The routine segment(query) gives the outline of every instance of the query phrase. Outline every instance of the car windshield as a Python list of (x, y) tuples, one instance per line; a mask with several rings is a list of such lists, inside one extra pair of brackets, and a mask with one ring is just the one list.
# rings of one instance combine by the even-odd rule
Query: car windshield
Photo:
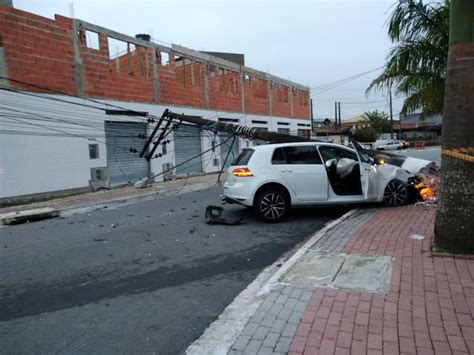
[(365, 150), (360, 143), (354, 140), (351, 141), (351, 142), (358, 154), (362, 162), (369, 163), (371, 163), (371, 160)]
[(230, 164), (234, 166), (237, 165), (244, 165), (248, 164), (249, 161), (254, 152), (254, 150), (252, 149), (243, 149), (239, 156)]

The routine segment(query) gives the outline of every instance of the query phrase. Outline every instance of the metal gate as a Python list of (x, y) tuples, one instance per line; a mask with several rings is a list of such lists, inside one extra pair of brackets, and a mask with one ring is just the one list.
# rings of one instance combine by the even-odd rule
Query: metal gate
[(134, 148), (139, 152), (142, 148), (144, 143), (143, 139), (139, 139), (139, 135), (146, 135), (146, 124), (135, 122), (116, 122), (105, 121), (105, 133), (107, 150), (107, 163), (110, 185), (114, 186), (136, 181), (149, 176), (149, 162), (135, 154), (130, 153), (130, 148)]
[(223, 143), (220, 147), (221, 157), (221, 168), (229, 152), (229, 155), (225, 164), (224, 168), (226, 168), (238, 157), (239, 153), (239, 140), (237, 136), (233, 143), (233, 136), (227, 133), (220, 133), (220, 142)]
[[(202, 172), (201, 140), (201, 133), (200, 128), (196, 126), (180, 125), (176, 131), (174, 131), (174, 148), (176, 172), (176, 177), (181, 177), (189, 175), (195, 175)], [(194, 157), (197, 157), (187, 162), (186, 161)]]

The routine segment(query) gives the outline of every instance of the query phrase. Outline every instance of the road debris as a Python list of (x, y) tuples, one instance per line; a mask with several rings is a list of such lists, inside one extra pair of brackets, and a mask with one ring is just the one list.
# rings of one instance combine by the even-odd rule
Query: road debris
[(439, 191), (440, 181), (440, 174), (439, 167), (433, 162), (426, 166), (421, 169), (412, 179), (412, 184), (417, 191), (421, 200), (420, 202), (416, 203), (416, 205), (421, 205), (427, 207), (433, 207), (437, 204)]
[(242, 217), (239, 218), (235, 220), (228, 220), (222, 216), (224, 209), (222, 208), (223, 207), (210, 205), (206, 209), (205, 217), (206, 219), (206, 223), (209, 224), (217, 224), (232, 225), (236, 225), (242, 222), (244, 218)]
[(411, 236), (410, 234), (410, 239), (415, 240), (424, 240), (425, 238), (424, 236), (417, 234), (412, 234)]

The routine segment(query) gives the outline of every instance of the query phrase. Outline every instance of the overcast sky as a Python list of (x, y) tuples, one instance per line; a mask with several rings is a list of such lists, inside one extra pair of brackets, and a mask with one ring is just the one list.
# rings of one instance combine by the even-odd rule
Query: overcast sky
[[(173, 0), (131, 0), (127, 1), (113, 0), (74, 0), (74, 13), (77, 18), (132, 36), (138, 33), (151, 33), (153, 38), (167, 43), (174, 43), (200, 50), (244, 53), (246, 65), (314, 88), (383, 66), (387, 52), (391, 46), (385, 24), (395, 0), (374, 0), (370, 1), (304, 0), (220, 0), (187, 1)], [(346, 84), (324, 92), (313, 92), (314, 117), (334, 117), (334, 101), (340, 101), (342, 118), (347, 119), (361, 114), (367, 110), (379, 109), (389, 113), (388, 99), (380, 93), (365, 97), (365, 89), (379, 71), (361, 77)], [(70, 1), (26, 0), (13, 0), (14, 7), (52, 18), (55, 13), (70, 17)], [(394, 118), (398, 114), (402, 100), (394, 97)]]

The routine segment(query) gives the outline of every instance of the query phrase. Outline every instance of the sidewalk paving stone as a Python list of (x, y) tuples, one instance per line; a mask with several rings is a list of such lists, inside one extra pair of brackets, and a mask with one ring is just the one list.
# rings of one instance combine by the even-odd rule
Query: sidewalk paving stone
[[(300, 354), (474, 354), (474, 260), (449, 257), (433, 257), (431, 253), (435, 210), (416, 206), (405, 206), (398, 208), (372, 208), (362, 209), (326, 232), (290, 269), (269, 292), (260, 306), (232, 347), (230, 353), (239, 350), (243, 342), (252, 343), (251, 351), (258, 345), (261, 354), (279, 353)], [(369, 291), (351, 290), (350, 283), (358, 284), (357, 273), (348, 273), (347, 278), (338, 283), (316, 286), (298, 279), (298, 270), (315, 261), (307, 259), (316, 252), (346, 254), (350, 260), (359, 255), (376, 260), (391, 260), (386, 288)], [(421, 235), (425, 239), (417, 240), (409, 237), (414, 234)], [(360, 265), (346, 263), (353, 270)], [(307, 268), (306, 272), (310, 275), (311, 268)]]

